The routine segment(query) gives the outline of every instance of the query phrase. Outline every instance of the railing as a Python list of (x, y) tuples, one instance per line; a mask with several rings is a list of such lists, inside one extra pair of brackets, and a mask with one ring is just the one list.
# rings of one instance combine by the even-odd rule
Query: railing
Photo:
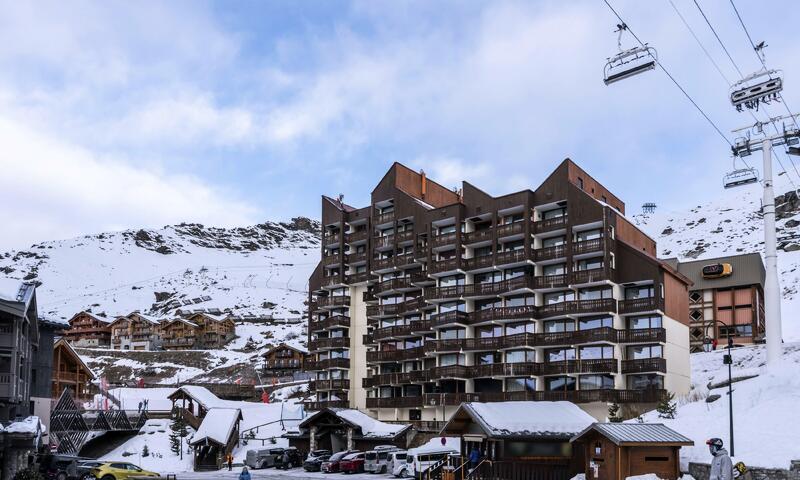
[(184, 421), (195, 430), (199, 429), (200, 423), (201, 425), (202, 420), (196, 417), (192, 412), (185, 408), (180, 408), (180, 414)]
[(384, 236), (374, 237), (373, 242), (373, 248), (379, 248), (390, 247), (394, 245), (394, 241), (395, 239), (394, 235), (386, 235)]
[(349, 402), (346, 400), (322, 400), (324, 401), (309, 402), (305, 404), (307, 410), (312, 411), (321, 410), (325, 408), (349, 408)]
[(568, 217), (564, 214), (563, 216), (546, 219), (534, 222), (534, 229), (536, 233), (540, 233), (557, 229), (566, 226)]
[(365, 262), (367, 259), (367, 255), (365, 252), (349, 254), (348, 253), (347, 258), (348, 263), (354, 263)]
[(619, 313), (622, 314), (634, 313), (659, 310), (664, 310), (664, 301), (656, 297), (646, 297), (644, 298), (620, 300), (619, 303)]
[(555, 246), (547, 247), (536, 249), (534, 252), (534, 256), (537, 261), (549, 260), (566, 256), (566, 245), (557, 245)]
[(376, 225), (392, 222), (395, 217), (394, 211), (385, 213), (373, 215), (373, 223)]
[(623, 374), (631, 373), (650, 372), (657, 372), (666, 373), (666, 360), (663, 358), (647, 358), (645, 359), (641, 359), (623, 360), (621, 370)]
[(367, 408), (397, 408), (421, 406), (422, 404), (422, 397), (384, 397), (380, 398), (366, 398), (366, 404)]
[(318, 297), (317, 302), (319, 307), (325, 307), (350, 306), (350, 296), (335, 296), (331, 297)]
[(402, 325), (386, 327), (375, 329), (373, 333), (373, 337), (376, 341), (394, 337), (403, 336), (410, 336), (412, 331), (412, 327), (411, 323), (406, 325)]
[(423, 347), (413, 347), (415, 348), (396, 350), (370, 351), (367, 352), (367, 362), (375, 362), (398, 361), (423, 358), (425, 354)]
[(574, 331), (552, 332), (537, 334), (537, 345), (548, 346), (573, 345), (587, 343), (596, 343), (600, 342), (617, 343), (618, 336), (620, 331), (614, 329), (610, 327), (599, 328)]
[(455, 270), (458, 268), (459, 257), (449, 259), (441, 260), (431, 262), (429, 269), (429, 273), (438, 273)]
[(585, 240), (583, 241), (575, 242), (572, 247), (572, 251), (573, 255), (575, 255), (594, 252), (603, 250), (603, 243), (604, 243), (602, 238), (597, 238), (595, 239)]
[(434, 299), (439, 299), (458, 298), (463, 295), (467, 286), (465, 285), (453, 285), (449, 286), (429, 288), (425, 290), (425, 299), (431, 300)]
[(323, 278), (322, 282), (322, 286), (325, 287), (331, 287), (335, 285), (339, 285), (344, 283), (343, 279), (341, 274), (339, 274), (332, 276)]
[(651, 403), (658, 402), (663, 396), (666, 390), (658, 389), (636, 390), (595, 389), (591, 390), (580, 390), (497, 392), (465, 393), (431, 393), (422, 395), (424, 404), (428, 406), (459, 405), (464, 402), (522, 401), (569, 401), (575, 403), (606, 402), (627, 403)]
[(457, 378), (464, 379), (472, 378), (472, 374), (471, 369), (473, 368), (462, 365), (450, 365), (448, 366), (443, 366), (435, 367), (430, 369), (428, 375), (429, 380), (448, 379), (453, 379)]
[(556, 275), (539, 276), (535, 277), (534, 284), (534, 288), (538, 289), (566, 287), (569, 283), (567, 274), (554, 274)]
[(375, 339), (373, 335), (374, 334), (364, 334), (362, 337), (362, 341), (364, 345), (372, 345), (376, 343)]
[(431, 316), (431, 322), (432, 326), (440, 326), (447, 325), (455, 323), (459, 323), (461, 324), (468, 323), (468, 316), (471, 315), (465, 312), (461, 311), (454, 310), (446, 312), (435, 314)]
[(403, 254), (395, 256), (395, 267), (403, 267), (409, 265), (414, 265), (416, 262), (414, 254)]
[(395, 234), (398, 243), (405, 242), (413, 240), (414, 236), (414, 234), (413, 230), (405, 230), (407, 231), (400, 232)]
[(618, 343), (646, 343), (655, 342), (662, 343), (666, 342), (666, 330), (663, 328), (655, 328), (653, 329), (636, 329), (622, 330), (618, 331)]
[(320, 338), (313, 340), (309, 341), (308, 345), (308, 349), (312, 351), (329, 348), (337, 349), (340, 348), (349, 348), (350, 344), (350, 339), (345, 337), (336, 337), (332, 338)]
[(495, 264), (499, 266), (500, 265), (516, 263), (522, 262), (528, 259), (524, 249), (517, 249), (519, 250), (514, 250), (502, 252), (498, 252), (495, 257)]
[(380, 258), (372, 260), (372, 265), (373, 269), (378, 270), (384, 270), (392, 268), (395, 266), (395, 260), (394, 256), (389, 258)]
[(377, 305), (367, 305), (367, 316), (371, 317), (392, 316), (417, 310), (423, 306), (424, 302), (418, 298), (414, 298), (401, 303)]
[(464, 259), (462, 263), (465, 270), (473, 270), (483, 268), (492, 267), (494, 264), (494, 259), (493, 255), (485, 255), (481, 256)]
[(328, 379), (326, 380), (315, 380), (310, 382), (309, 386), (309, 390), (313, 391), (318, 390), (346, 390), (350, 388), (350, 379)]
[(471, 232), (468, 232), (463, 235), (463, 239), (464, 243), (475, 243), (483, 241), (490, 240), (493, 238), (493, 229), (484, 229)]
[(330, 245), (340, 243), (341, 238), (341, 234), (340, 233), (336, 233), (336, 234), (329, 235), (325, 235), (324, 240), (324, 245)]
[(387, 373), (374, 375), (371, 377), (366, 377), (362, 379), (362, 385), (366, 388), (382, 385), (399, 385), (411, 383), (420, 383), (429, 381), (430, 376), (428, 370), (416, 370), (418, 371), (403, 372)]
[(538, 317), (543, 318), (568, 314), (585, 313), (597, 313), (616, 312), (617, 308), (617, 302), (614, 298), (609, 299), (575, 300), (539, 306)]
[(347, 275), (345, 278), (347, 284), (352, 284), (365, 282), (370, 279), (370, 272), (361, 272), (355, 274)]
[(334, 327), (350, 327), (350, 318), (347, 316), (336, 315), (323, 320), (313, 321), (309, 322), (309, 330), (314, 331), (322, 330)]
[(455, 243), (456, 239), (456, 233), (454, 232), (449, 233), (441, 234), (433, 236), (430, 242), (431, 247), (440, 247), (449, 245)]
[(520, 234), (524, 232), (524, 222), (520, 221), (509, 224), (500, 225), (496, 228), (498, 238), (514, 235)]
[(415, 288), (410, 282), (410, 278), (393, 278), (376, 284), (374, 287), (374, 293), (378, 294), (403, 289)]
[(419, 271), (411, 273), (410, 277), (412, 284), (422, 284), (435, 282), (435, 280), (429, 276), (427, 271)]
[(610, 279), (609, 271), (604, 268), (596, 268), (598, 269), (581, 270), (573, 271), (571, 281), (572, 285), (590, 283), (608, 280)]
[(544, 363), (542, 367), (542, 375), (563, 374), (586, 373), (616, 373), (618, 364), (617, 359), (592, 359), (549, 362)]
[(345, 234), (345, 239), (346, 243), (352, 243), (365, 240), (367, 239), (369, 234), (367, 230), (364, 230)]
[(542, 367), (542, 363), (528, 362), (519, 362), (517, 363), (499, 363), (480, 365), (473, 367), (472, 378), (505, 376), (524, 376), (541, 375)]
[(350, 364), (349, 358), (333, 358), (329, 359), (315, 361), (310, 361), (306, 363), (306, 370), (310, 371), (319, 370), (323, 370), (331, 368), (349, 368)]
[(532, 305), (523, 305), (525, 306), (505, 307), (499, 307), (480, 310), (468, 313), (469, 323), (478, 323), (488, 321), (512, 319), (527, 319), (534, 318), (537, 314), (537, 307)]
[(328, 255), (323, 257), (322, 261), (323, 265), (332, 265), (336, 264), (341, 263), (341, 254), (334, 254), (332, 255)]

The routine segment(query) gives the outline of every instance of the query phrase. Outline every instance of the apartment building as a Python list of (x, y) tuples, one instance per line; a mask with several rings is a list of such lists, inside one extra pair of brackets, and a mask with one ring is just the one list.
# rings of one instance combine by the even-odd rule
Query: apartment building
[(195, 313), (181, 317), (161, 321), (159, 329), (163, 348), (169, 350), (204, 349), (216, 349), (221, 348), (235, 336), (235, 324), (229, 315), (214, 315), (206, 313)]
[(70, 327), (62, 332), (62, 337), (69, 341), (72, 346), (80, 348), (109, 348), (111, 341), (111, 323), (113, 319), (102, 317), (86, 311), (82, 311), (75, 314), (68, 322)]
[(672, 259), (666, 260), (674, 267), (693, 282), (689, 290), (690, 352), (704, 352), (704, 344), (708, 343), (711, 348), (726, 346), (729, 333), (736, 345), (762, 343), (765, 337), (764, 296), (765, 270), (760, 253), (746, 254), (682, 262)]
[(281, 343), (267, 350), (262, 356), (264, 358), (263, 373), (265, 377), (278, 379), (287, 378), (298, 379), (305, 376), (304, 373), (306, 360), (308, 356), (308, 352), (284, 343)]
[(156, 350), (161, 348), (161, 338), (159, 328), (161, 319), (148, 316), (136, 311), (124, 316), (119, 317), (110, 323), (111, 331), (111, 348), (115, 350)]
[(462, 402), (521, 400), (571, 400), (599, 419), (606, 417), (608, 403), (617, 402), (630, 413), (652, 405), (668, 390), (682, 395), (690, 386), (688, 295), (689, 280), (672, 267), (656, 258), (656, 243), (624, 218), (625, 204), (568, 158), (535, 189), (494, 197), (467, 182), (455, 192), (396, 162), (372, 191), (370, 205), (359, 209), (322, 196), (322, 259), (310, 278), (309, 319), (309, 371), (314, 372), (316, 401), (309, 408), (348, 407), (370, 411), (377, 419), (429, 425), (446, 420)]

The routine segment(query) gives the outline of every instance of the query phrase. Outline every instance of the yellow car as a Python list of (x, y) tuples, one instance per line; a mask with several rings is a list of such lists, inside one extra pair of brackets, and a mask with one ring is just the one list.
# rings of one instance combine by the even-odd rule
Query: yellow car
[(157, 473), (144, 470), (137, 466), (130, 463), (120, 462), (109, 462), (98, 466), (90, 470), (91, 475), (98, 480), (127, 480), (128, 478), (149, 477), (157, 477), (161, 476)]

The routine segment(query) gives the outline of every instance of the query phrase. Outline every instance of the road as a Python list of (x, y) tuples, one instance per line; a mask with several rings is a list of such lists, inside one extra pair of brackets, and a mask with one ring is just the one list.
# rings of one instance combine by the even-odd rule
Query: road
[[(345, 476), (341, 474), (324, 474), (316, 472), (306, 472), (301, 469), (294, 469), (290, 471), (277, 471), (274, 469), (264, 469), (262, 470), (249, 470), (253, 480), (257, 479), (288, 480), (319, 480), (323, 479), (328, 480), (367, 480), (395, 480), (391, 475), (355, 474)], [(235, 467), (230, 473), (227, 469), (213, 472), (181, 472), (175, 474), (177, 480), (237, 480), (242, 468), (240, 467)]]

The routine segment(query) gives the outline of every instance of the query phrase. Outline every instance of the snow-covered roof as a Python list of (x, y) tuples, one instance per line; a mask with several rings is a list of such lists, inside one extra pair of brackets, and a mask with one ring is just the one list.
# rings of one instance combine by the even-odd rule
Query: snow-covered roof
[(242, 420), (242, 415), (241, 410), (232, 408), (211, 408), (207, 413), (197, 431), (190, 442), (191, 446), (209, 440), (221, 445), (226, 445), (238, 421)]
[(174, 323), (179, 322), (187, 325), (194, 328), (198, 328), (200, 326), (195, 323), (185, 319), (181, 318), (177, 318), (169, 320), (164, 320), (163, 325), (170, 325)]
[(35, 290), (35, 285), (31, 283), (25, 282), (19, 280), (2, 277), (0, 280), (0, 303), (6, 304), (6, 308), (10, 309), (17, 314), (25, 312), (34, 296)]
[(16, 302), (20, 301), (19, 296), (20, 291), (23, 284), (20, 280), (3, 277), (0, 280), (0, 300), (3, 300), (12, 302)]
[(70, 318), (67, 322), (70, 322), (77, 317), (81, 315), (86, 315), (90, 317), (94, 320), (105, 323), (110, 323), (116, 319), (112, 318), (102, 317), (97, 315), (91, 312), (83, 310), (77, 313)]
[(627, 444), (654, 443), (665, 445), (679, 446), (684, 445), (688, 446), (695, 444), (692, 440), (673, 430), (662, 424), (634, 423), (594, 423), (572, 438), (571, 441), (576, 441), (591, 431), (595, 431), (601, 434), (618, 446), (623, 446)]
[(343, 421), (361, 430), (362, 437), (378, 438), (383, 439), (392, 439), (410, 427), (410, 425), (402, 424), (391, 424), (379, 421), (360, 411), (355, 409), (330, 408), (326, 408), (317, 412), (313, 415), (305, 419), (299, 426), (302, 427), (309, 427), (315, 419), (323, 415), (332, 414), (338, 417)]
[[(463, 404), (460, 409), (467, 413), (489, 435), (493, 437), (526, 436), (555, 437), (571, 437), (594, 423), (595, 419), (575, 404), (565, 401), (548, 402), (544, 401), (512, 401), (487, 403), (473, 402)], [(447, 433), (450, 425), (459, 412), (457, 412), (443, 429), (443, 433)]]
[(42, 432), (46, 429), (37, 416), (29, 416), (22, 420), (13, 422), (4, 427), (0, 425), (0, 431), (8, 433), (24, 433), (37, 434)]
[(220, 399), (213, 393), (205, 387), (193, 385), (186, 385), (181, 387), (171, 394), (170, 398), (174, 397), (178, 392), (182, 392), (207, 410), (214, 408), (224, 408), (229, 407), (228, 401)]
[(96, 378), (95, 374), (80, 355), (77, 354), (69, 342), (63, 337), (56, 341), (53, 347), (54, 350), (60, 346), (66, 349), (79, 363), (91, 377), (92, 380)]

